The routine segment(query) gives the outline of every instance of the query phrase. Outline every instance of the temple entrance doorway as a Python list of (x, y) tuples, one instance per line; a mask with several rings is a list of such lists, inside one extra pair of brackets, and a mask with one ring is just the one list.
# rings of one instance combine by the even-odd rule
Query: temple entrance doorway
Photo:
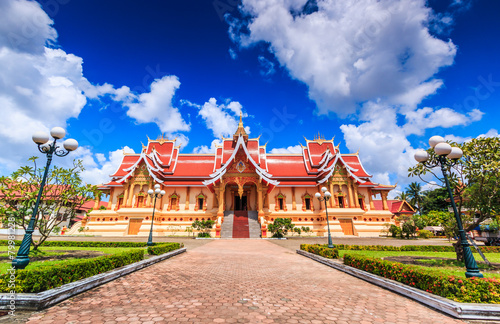
[(237, 211), (244, 211), (248, 210), (247, 200), (247, 196), (246, 195), (242, 195), (241, 199), (239, 195), (235, 195), (234, 198), (234, 210)]

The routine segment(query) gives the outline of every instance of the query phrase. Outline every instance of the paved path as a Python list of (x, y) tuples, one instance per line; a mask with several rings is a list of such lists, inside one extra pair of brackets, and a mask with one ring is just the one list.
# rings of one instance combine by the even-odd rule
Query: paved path
[(203, 322), (230, 323), (458, 323), (460, 322), (405, 298), (298, 255), (292, 251), (263, 240), (217, 240), (160, 263), (84, 293), (33, 316), (28, 323), (106, 323)]

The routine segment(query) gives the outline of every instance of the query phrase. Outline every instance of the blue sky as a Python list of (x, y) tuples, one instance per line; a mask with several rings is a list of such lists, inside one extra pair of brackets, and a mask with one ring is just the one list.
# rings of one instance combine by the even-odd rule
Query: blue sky
[[(0, 174), (7, 174), (26, 162), (27, 157), (38, 153), (30, 138), (33, 131), (62, 126), (83, 146), (72, 156), (83, 159), (87, 169), (83, 178), (92, 183), (104, 182), (121, 160), (122, 150), (139, 152), (142, 143), (163, 133), (183, 143), (183, 153), (208, 152), (221, 136), (232, 134), (241, 110), (252, 137), (262, 134), (261, 139), (272, 152), (298, 152), (299, 143), (305, 144), (303, 136), (312, 139), (318, 132), (340, 144), (341, 151), (347, 153), (359, 151), (367, 170), (381, 183), (398, 183), (400, 189), (413, 180), (406, 177), (415, 149), (426, 147), (428, 137), (438, 134), (460, 142), (480, 135), (497, 136), (500, 100), (499, 21), (500, 4), (495, 1), (407, 1), (385, 0), (334, 1), (274, 0), (145, 1), (47, 0), (33, 1), (7, 0), (0, 4), (0, 81), (0, 104), (4, 117), (0, 122), (3, 152), (11, 152), (0, 157)], [(57, 160), (60, 165), (68, 165), (70, 158)]]

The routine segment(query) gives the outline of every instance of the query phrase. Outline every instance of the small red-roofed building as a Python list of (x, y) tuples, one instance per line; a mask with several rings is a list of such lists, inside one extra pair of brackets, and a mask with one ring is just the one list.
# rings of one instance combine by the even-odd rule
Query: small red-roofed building
[[(231, 138), (224, 138), (211, 154), (190, 154), (180, 153), (180, 147), (175, 145), (175, 141), (161, 137), (155, 140), (149, 139), (138, 154), (125, 154), (122, 162), (109, 182), (98, 187), (110, 197), (106, 210), (93, 209), (85, 226), (89, 227), (88, 234), (112, 235), (148, 235), (153, 211), (153, 200), (146, 192), (157, 184), (167, 193), (157, 200), (153, 223), (155, 235), (169, 235), (184, 231), (196, 220), (213, 220), (217, 222), (212, 236), (220, 236), (220, 229), (228, 215), (237, 212), (242, 215), (250, 215), (259, 225), (263, 237), (272, 236), (265, 228), (277, 218), (290, 218), (295, 225), (309, 227), (313, 236), (327, 236), (327, 226), (326, 215), (328, 211), (332, 236), (378, 236), (384, 228), (384, 223), (394, 223), (392, 208), (387, 199), (387, 194), (396, 186), (379, 184), (371, 181), (371, 175), (364, 169), (358, 154), (342, 154), (332, 140), (326, 140), (319, 135), (312, 140), (307, 139), (299, 154), (286, 153), (274, 154), (266, 153), (266, 145), (261, 145), (258, 138), (250, 138), (245, 131), (241, 117), (238, 128)], [(320, 192), (325, 186), (332, 196), (326, 205), (314, 197), (316, 192)], [(377, 208), (374, 197), (380, 197), (381, 207)], [(405, 207), (397, 212), (405, 212)]]

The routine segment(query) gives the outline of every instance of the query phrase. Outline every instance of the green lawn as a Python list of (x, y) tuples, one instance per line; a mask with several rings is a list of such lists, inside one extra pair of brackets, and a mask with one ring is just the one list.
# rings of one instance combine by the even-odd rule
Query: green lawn
[[(60, 255), (65, 253), (52, 251), (97, 251), (101, 252), (105, 254), (115, 254), (132, 250), (137, 249), (145, 249), (145, 247), (119, 247), (115, 248), (111, 247), (80, 247), (52, 246), (50, 247), (42, 247), (38, 249), (41, 253), (39, 255), (47, 256)], [(40, 266), (51, 265), (57, 263), (64, 263), (75, 259), (68, 259), (64, 260), (42, 261), (30, 262), (26, 269), (34, 269)], [(11, 260), (2, 260), (0, 263), (0, 274), (4, 274), (11, 266)], [(8, 246), (0, 246), (0, 256), (4, 257), (8, 255)], [(30, 257), (32, 257), (32, 252), (30, 252)]]
[[(368, 257), (379, 258), (395, 256), (420, 256), (431, 257), (448, 258), (454, 261), (445, 261), (429, 260), (423, 261), (430, 264), (432, 263), (440, 265), (438, 267), (427, 267), (415, 265), (416, 266), (435, 271), (448, 275), (453, 275), (459, 277), (464, 277), (465, 269), (464, 264), (456, 261), (456, 254), (453, 252), (431, 252), (409, 251), (369, 251), (347, 250), (339, 250), (340, 257), (343, 258), (344, 254), (363, 255)], [(482, 274), (486, 277), (496, 278), (500, 278), (500, 273), (488, 273), (482, 270), (487, 266), (485, 264), (481, 264), (483, 261), (480, 255), (476, 253), (474, 253), (475, 260), (477, 261)], [(500, 253), (485, 253), (486, 258), (493, 263), (500, 263)]]

